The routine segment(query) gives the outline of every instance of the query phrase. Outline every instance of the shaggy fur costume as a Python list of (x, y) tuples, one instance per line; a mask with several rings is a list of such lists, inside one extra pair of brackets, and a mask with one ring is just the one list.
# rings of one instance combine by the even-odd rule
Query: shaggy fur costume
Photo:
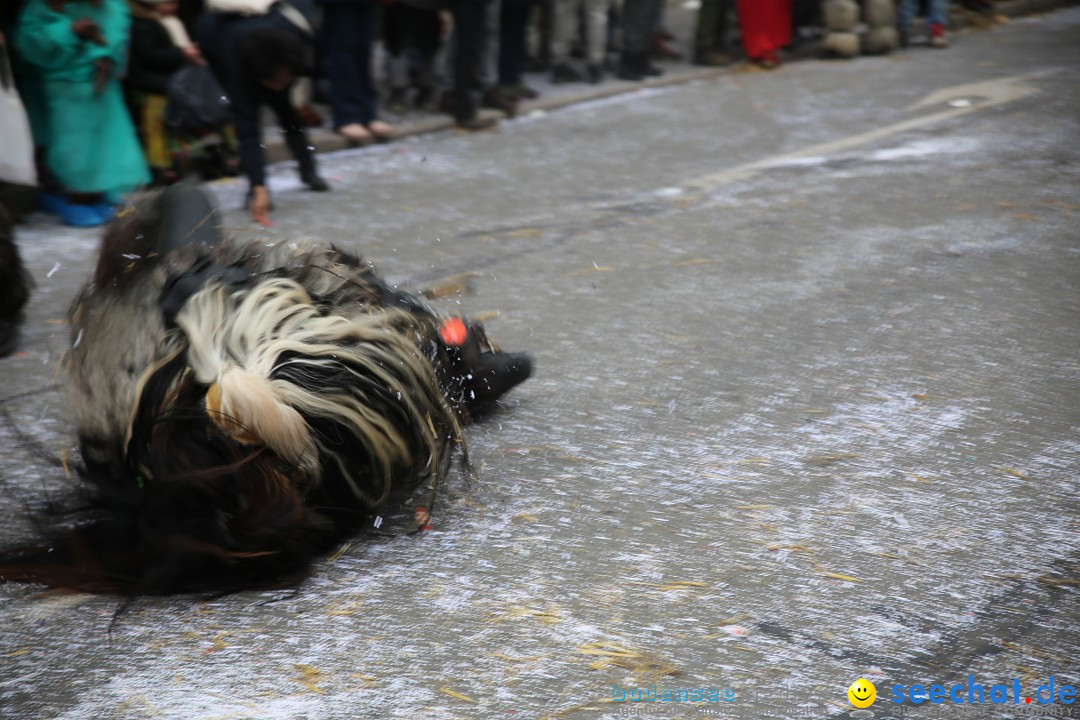
[(217, 236), (216, 217), (204, 197), (193, 188), (179, 187), (138, 200), (107, 232), (94, 278), (78, 295), (71, 308), (72, 345), (65, 362), (67, 403), (78, 430), (86, 476), (96, 489), (103, 512), (96, 520), (70, 533), (54, 548), (11, 552), (0, 558), (0, 577), (99, 591), (138, 594), (196, 590), (228, 590), (294, 581), (313, 559), (353, 532), (397, 490), (408, 489), (427, 478), (434, 486), (447, 472), (465, 420), (532, 373), (528, 356), (501, 352), (488, 342), (481, 327), (450, 318), (457, 332), (441, 332), (448, 322), (415, 296), (390, 288), (361, 260), (330, 247), (309, 242), (225, 241)]

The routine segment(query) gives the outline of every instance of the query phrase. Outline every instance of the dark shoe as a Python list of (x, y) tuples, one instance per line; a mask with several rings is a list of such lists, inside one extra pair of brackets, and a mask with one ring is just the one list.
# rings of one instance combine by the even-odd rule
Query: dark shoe
[(731, 56), (726, 53), (715, 51), (708, 51), (695, 55), (694, 62), (695, 65), (709, 67), (725, 67), (731, 65), (732, 61)]
[(517, 112), (517, 105), (516, 101), (506, 96), (497, 88), (491, 88), (483, 94), (481, 102), (482, 107), (500, 110), (506, 113), (511, 118), (515, 116)]
[(647, 67), (647, 62), (642, 55), (635, 53), (623, 53), (620, 58), (617, 73), (618, 78), (631, 81), (642, 81), (646, 76), (645, 68)]
[(325, 192), (330, 190), (330, 186), (318, 173), (313, 162), (311, 164), (302, 162), (300, 168), (300, 179), (308, 186), (310, 190), (317, 192)]
[(498, 121), (492, 118), (482, 118), (478, 115), (468, 120), (459, 120), (455, 123), (458, 130), (470, 132), (480, 132), (494, 129), (498, 125)]
[(910, 45), (910, 33), (908, 28), (898, 28), (898, 41), (900, 49), (908, 49)]
[(558, 84), (574, 82), (581, 82), (586, 79), (580, 72), (568, 64), (564, 63), (557, 63), (552, 70), (551, 83)]
[(317, 174), (302, 179), (310, 190), (317, 192), (325, 192), (331, 189), (328, 183), (322, 177)]
[(429, 110), (433, 109), (434, 90), (431, 86), (421, 86), (417, 88), (414, 100), (414, 106), (420, 110)]
[(532, 100), (537, 98), (541, 95), (536, 90), (522, 83), (508, 86), (501, 86), (501, 92), (517, 101), (526, 100)]
[(405, 112), (406, 108), (406, 89), (402, 87), (394, 87), (389, 90), (386, 105), (390, 113), (401, 114)]
[(543, 72), (548, 70), (551, 66), (549, 59), (531, 56), (526, 58), (524, 65), (525, 72)]
[(438, 105), (439, 112), (452, 116), (455, 115), (456, 106), (456, 102), (454, 98), (453, 93), (449, 91), (445, 91), (440, 98)]
[(598, 84), (603, 80), (604, 74), (603, 70), (600, 65), (589, 64), (586, 68), (587, 81), (591, 84)]

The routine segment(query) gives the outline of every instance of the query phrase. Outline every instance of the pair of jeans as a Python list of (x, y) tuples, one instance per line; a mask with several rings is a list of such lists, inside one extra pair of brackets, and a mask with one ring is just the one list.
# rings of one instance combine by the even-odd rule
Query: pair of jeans
[(323, 4), (324, 11), (321, 32), (321, 40), (326, 53), (334, 128), (356, 123), (367, 124), (378, 118), (377, 95), (372, 76), (371, 60), (373, 43), (378, 20), (378, 5), (374, 2), (327, 2)]
[(622, 51), (625, 56), (646, 56), (650, 49), (651, 40), (660, 27), (663, 12), (664, 0), (625, 0), (622, 11), (623, 31), (623, 42)]
[(397, 89), (409, 87), (412, 66), (417, 70), (417, 87), (434, 88), (436, 81), (435, 61), (440, 42), (440, 23), (437, 11), (416, 7), (400, 1), (385, 6), (383, 18), (384, 41), (387, 53), (387, 71), (390, 87)]
[[(916, 13), (918, 0), (898, 0), (898, 25), (902, 30), (910, 28), (912, 20)], [(928, 24), (939, 24), (943, 26), (947, 24), (947, 0), (930, 0), (927, 15)]]
[(579, 10), (583, 10), (586, 30), (586, 55), (588, 63), (594, 65), (601, 65), (605, 59), (608, 31), (609, 0), (554, 0), (554, 23), (552, 43), (552, 58), (555, 63), (565, 63), (569, 58), (571, 42), (578, 27)]

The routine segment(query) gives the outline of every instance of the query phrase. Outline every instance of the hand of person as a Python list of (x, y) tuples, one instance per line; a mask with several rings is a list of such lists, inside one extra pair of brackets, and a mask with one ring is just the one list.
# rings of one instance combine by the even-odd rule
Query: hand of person
[(90, 41), (100, 45), (105, 45), (106, 42), (99, 26), (92, 20), (88, 18), (82, 18), (72, 22), (72, 29), (75, 35), (81, 39)]
[(95, 69), (95, 74), (94, 87), (95, 93), (101, 93), (105, 86), (114, 68), (114, 61), (110, 58), (104, 57), (94, 61)]
[(203, 57), (199, 48), (196, 44), (193, 43), (181, 49), (181, 51), (189, 63), (190, 62), (199, 65), (205, 65), (206, 61)]
[(269, 217), (270, 203), (268, 191), (265, 186), (254, 186), (252, 189), (252, 197), (250, 206), (252, 219), (257, 223), (266, 227), (271, 227), (273, 224)]

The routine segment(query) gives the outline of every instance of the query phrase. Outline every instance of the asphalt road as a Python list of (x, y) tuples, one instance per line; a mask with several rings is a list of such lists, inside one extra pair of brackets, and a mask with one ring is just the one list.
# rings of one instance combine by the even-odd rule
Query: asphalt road
[[(507, 397), (504, 410), (467, 433), (480, 479), (453, 476), (435, 511), (434, 530), (412, 537), (361, 536), (321, 565), (296, 592), (139, 599), (108, 633), (116, 598), (45, 594), (35, 587), (0, 585), (0, 716), (7, 718), (477, 718), (684, 718), (847, 717), (847, 686), (861, 676), (878, 686), (874, 717), (1028, 717), (1036, 710), (1080, 717), (1080, 706), (1023, 704), (1043, 684), (1080, 686), (1080, 121), (1080, 8), (957, 36), (947, 52), (917, 48), (893, 57), (804, 62), (770, 73), (741, 70), (711, 81), (634, 93), (507, 123), (498, 134), (424, 136), (400, 144), (323, 156), (334, 193), (319, 196), (299, 189), (290, 166), (274, 168), (275, 237), (311, 235), (360, 251), (397, 283), (420, 287), (450, 273), (473, 272), (471, 292), (448, 301), (471, 313), (497, 312), (488, 329), (505, 348), (533, 352), (537, 375)], [(34, 516), (74, 498), (59, 459), (74, 446), (54, 382), (65, 342), (64, 308), (91, 265), (97, 236), (34, 217), (18, 238), (38, 283), (19, 355), (0, 361), (0, 543), (29, 538)], [(1008, 684), (1016, 679), (1019, 705), (892, 704), (895, 685)], [(731, 689), (730, 701), (613, 703), (613, 692), (657, 689)], [(238, 232), (250, 232), (240, 211), (241, 183), (223, 183), (214, 190)]]

